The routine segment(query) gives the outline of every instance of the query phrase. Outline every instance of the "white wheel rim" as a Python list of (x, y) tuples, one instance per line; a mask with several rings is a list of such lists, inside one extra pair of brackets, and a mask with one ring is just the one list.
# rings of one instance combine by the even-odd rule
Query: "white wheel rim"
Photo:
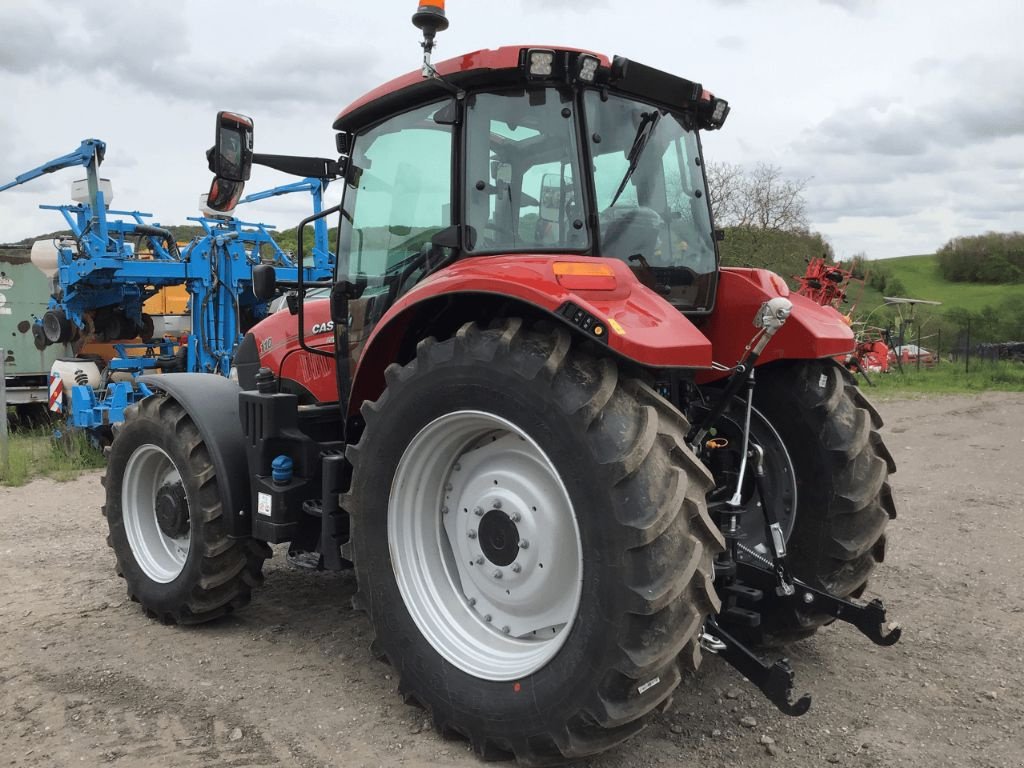
[(388, 509), (388, 539), (393, 568), (405, 605), (421, 633), (437, 652), (459, 669), (478, 678), (495, 681), (518, 680), (544, 667), (564, 645), (577, 615), (582, 587), (582, 546), (573, 505), (555, 467), (537, 443), (515, 424), (492, 414), (476, 411), (458, 411), (441, 416), (420, 430), (405, 449), (393, 480)]
[(122, 483), (122, 516), (129, 545), (137, 563), (148, 578), (159, 583), (169, 583), (180, 575), (186, 562), (190, 546), (191, 528), (182, 535), (172, 536), (163, 531), (157, 517), (157, 493), (165, 486), (181, 485), (182, 478), (174, 463), (165, 451), (153, 444), (145, 444), (136, 449), (127, 462)]

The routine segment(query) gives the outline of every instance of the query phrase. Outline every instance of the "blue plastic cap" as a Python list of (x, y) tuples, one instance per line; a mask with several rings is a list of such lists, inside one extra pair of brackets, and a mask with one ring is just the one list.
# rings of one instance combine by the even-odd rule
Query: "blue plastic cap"
[(292, 480), (294, 463), (290, 457), (286, 455), (280, 455), (273, 460), (272, 465), (272, 476), (274, 483), (281, 484), (287, 484)]

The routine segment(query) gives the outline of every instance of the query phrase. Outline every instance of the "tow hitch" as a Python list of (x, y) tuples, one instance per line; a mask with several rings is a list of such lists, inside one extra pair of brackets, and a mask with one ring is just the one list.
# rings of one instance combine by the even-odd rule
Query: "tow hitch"
[[(767, 344), (786, 322), (793, 306), (787, 299), (779, 298), (764, 303), (753, 321), (758, 330), (725, 385), (721, 396), (687, 437), (697, 454), (704, 456), (727, 445), (728, 441), (706, 439), (734, 397), (745, 404), (739, 464), (732, 496), (709, 504), (709, 510), (717, 519), (727, 546), (715, 561), (716, 586), (724, 602), (719, 614), (708, 619), (701, 637), (702, 648), (723, 658), (758, 688), (781, 712), (795, 717), (808, 712), (812, 696), (805, 694), (793, 700), (794, 672), (786, 657), (767, 662), (751, 649), (766, 640), (761, 617), (789, 612), (795, 615), (811, 612), (850, 623), (879, 646), (891, 646), (901, 638), (900, 626), (887, 624), (885, 607), (879, 599), (868, 602), (839, 598), (794, 578), (789, 567), (785, 537), (766, 492), (763, 448), (751, 442), (750, 435), (755, 383), (754, 365)], [(749, 470), (766, 532), (766, 545), (762, 553), (739, 544), (745, 538), (739, 518), (747, 512), (743, 503), (744, 483)], [(741, 548), (747, 556), (739, 558)]]
[(779, 710), (788, 715), (798, 716), (807, 712), (811, 704), (811, 697), (805, 694), (793, 702), (794, 673), (787, 659), (783, 658), (769, 662), (762, 659), (746, 643), (757, 644), (766, 638), (760, 630), (760, 615), (788, 609), (813, 608), (815, 613), (824, 614), (853, 625), (878, 646), (891, 646), (900, 640), (902, 629), (897, 625), (887, 623), (885, 607), (879, 599), (866, 602), (838, 598), (808, 585), (797, 579), (792, 579), (793, 595), (779, 594), (777, 573), (752, 563), (740, 562), (737, 566), (736, 582), (724, 589), (731, 605), (724, 607), (721, 614), (708, 620), (702, 645), (705, 649), (720, 656), (758, 688)]

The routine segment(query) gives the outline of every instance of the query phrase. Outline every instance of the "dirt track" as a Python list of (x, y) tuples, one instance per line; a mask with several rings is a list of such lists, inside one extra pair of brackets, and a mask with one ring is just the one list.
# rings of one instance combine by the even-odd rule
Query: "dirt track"
[[(120, 765), (125, 766), (478, 766), (463, 742), (443, 740), (424, 724), (422, 713), (401, 703), (392, 669), (372, 659), (367, 647), (368, 621), (348, 607), (354, 585), (349, 575), (303, 573), (288, 568), (279, 556), (267, 564), (267, 583), (247, 611), (211, 626), (187, 629), (159, 626), (128, 601), (105, 543), (98, 473), (62, 485), (40, 480), (23, 489), (0, 489), (0, 766)], [(654, 718), (643, 735), (589, 764), (595, 766), (699, 765), (704, 766), (1024, 766), (1024, 585), (1024, 395), (987, 394), (881, 403), (888, 443), (901, 468), (894, 479), (900, 516), (891, 526), (889, 558), (871, 585), (906, 628), (904, 640), (891, 649), (876, 648), (849, 627), (834, 627), (786, 650), (798, 672), (799, 688), (816, 696), (811, 712), (798, 720), (782, 716), (718, 659), (708, 658), (697, 679), (685, 682), (669, 711)]]

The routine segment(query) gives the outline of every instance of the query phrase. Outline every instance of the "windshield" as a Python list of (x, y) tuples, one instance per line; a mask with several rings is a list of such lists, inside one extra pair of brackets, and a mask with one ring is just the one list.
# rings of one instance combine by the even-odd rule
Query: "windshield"
[(684, 310), (709, 311), (713, 301), (717, 265), (712, 230), (696, 134), (687, 119), (634, 100), (588, 90), (585, 95), (588, 141), (593, 163), (599, 233), (599, 254), (626, 261), (641, 281)]
[(468, 97), (466, 152), (466, 195), (467, 221), (476, 233), (473, 252), (581, 250), (589, 247), (578, 170), (579, 155), (576, 137), (576, 104), (571, 91), (545, 87), (541, 90), (475, 94)]

